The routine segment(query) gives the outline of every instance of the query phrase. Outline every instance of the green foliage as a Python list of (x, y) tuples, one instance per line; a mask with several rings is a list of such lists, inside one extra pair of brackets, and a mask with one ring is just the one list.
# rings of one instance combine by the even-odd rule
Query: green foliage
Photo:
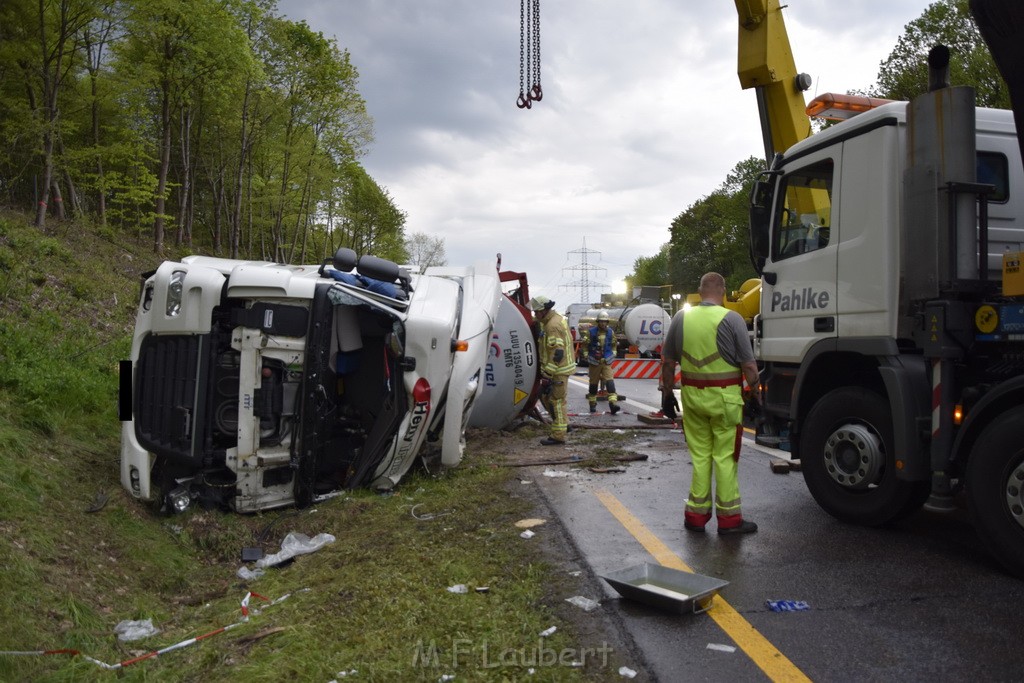
[(877, 85), (872, 95), (899, 100), (909, 100), (928, 91), (927, 53), (936, 44), (944, 44), (951, 49), (950, 79), (951, 85), (969, 85), (976, 88), (978, 106), (1009, 108), (1009, 94), (1005, 83), (1000, 75), (969, 11), (968, 0), (940, 0), (928, 6), (921, 16), (908, 24), (893, 51), (880, 65)]
[(751, 157), (736, 165), (718, 189), (693, 204), (673, 220), (670, 229), (671, 238), (668, 249), (669, 278), (674, 291), (682, 293), (695, 292), (701, 276), (708, 271), (720, 272), (726, 279), (727, 287), (735, 289), (747, 279), (756, 276), (749, 261), (748, 240), (748, 198), (752, 184), (764, 167), (763, 160)]
[(32, 212), (42, 197), (40, 183), (48, 158), (67, 207), (83, 218), (135, 239), (150, 230), (159, 249), (163, 224), (177, 246), (238, 257), (293, 261), (317, 260), (344, 242), (385, 257), (402, 257), (404, 216), (388, 194), (370, 179), (356, 161), (373, 139), (372, 121), (357, 88), (358, 74), (347, 51), (309, 26), (280, 17), (272, 0), (133, 0), (111, 4), (97, 0), (57, 0), (45, 3), (11, 0), (0, 4), (0, 183), (4, 204)]

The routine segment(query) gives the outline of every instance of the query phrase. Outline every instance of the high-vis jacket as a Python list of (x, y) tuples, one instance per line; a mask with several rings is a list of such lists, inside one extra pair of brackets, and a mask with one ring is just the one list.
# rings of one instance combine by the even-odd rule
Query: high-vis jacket
[[(542, 321), (543, 337), (540, 342), (541, 372), (546, 376), (569, 375), (575, 372), (576, 366), (573, 342), (564, 318), (552, 309)], [(555, 360), (556, 352), (559, 348), (563, 351), (560, 362)]]
[(693, 306), (683, 317), (683, 347), (679, 362), (683, 402), (691, 401), (707, 413), (721, 415), (731, 424), (740, 424), (743, 415), (742, 371), (722, 357), (718, 349), (718, 328), (729, 309), (722, 306)]

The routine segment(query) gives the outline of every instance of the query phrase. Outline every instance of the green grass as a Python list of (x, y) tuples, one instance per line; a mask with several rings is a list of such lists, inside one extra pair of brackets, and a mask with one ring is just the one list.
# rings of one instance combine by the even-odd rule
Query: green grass
[[(173, 518), (160, 517), (122, 491), (119, 481), (119, 424), (117, 420), (117, 360), (128, 357), (139, 273), (158, 265), (147, 244), (117, 243), (110, 235), (66, 225), (58, 237), (43, 235), (16, 216), (0, 216), (0, 414), (0, 578), (0, 650), (74, 649), (103, 662), (116, 663), (241, 621), (240, 602), (249, 589), (272, 599), (291, 595), (237, 627), (163, 656), (108, 673), (82, 656), (0, 656), (0, 681), (144, 680), (149, 681), (329, 681), (344, 671), (357, 670), (356, 681), (436, 681), (448, 673), (460, 680), (617, 680), (612, 666), (577, 669), (554, 665), (563, 648), (578, 648), (571, 619), (566, 620), (559, 574), (532, 543), (523, 542), (513, 522), (531, 514), (531, 503), (519, 497), (518, 470), (494, 466), (506, 451), (535, 441), (540, 429), (501, 436), (499, 449), (482, 433), (471, 437), (464, 466), (437, 478), (422, 472), (408, 476), (393, 496), (357, 491), (303, 511), (288, 510), (249, 516), (197, 509)], [(248, 584), (236, 576), (242, 547), (261, 544), (266, 552), (275, 552), (287, 531), (335, 534), (336, 542)], [(151, 619), (162, 632), (139, 642), (120, 643), (114, 626), (123, 620)], [(471, 587), (468, 594), (452, 594), (446, 588), (461, 583)], [(553, 624), (560, 629), (542, 641), (537, 635)], [(99, 512), (85, 511), (103, 496), (108, 500)]]

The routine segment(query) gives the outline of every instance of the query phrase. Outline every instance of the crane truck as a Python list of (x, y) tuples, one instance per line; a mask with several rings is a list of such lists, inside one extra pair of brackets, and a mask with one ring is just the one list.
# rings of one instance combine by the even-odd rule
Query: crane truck
[(930, 91), (909, 102), (881, 103), (827, 96), (811, 103), (810, 109), (832, 107), (835, 118), (850, 117), (774, 155), (770, 167), (755, 184), (750, 199), (750, 252), (762, 282), (760, 309), (753, 326), (755, 353), (760, 362), (764, 409), (756, 439), (765, 444), (787, 439), (813, 497), (822, 508), (841, 520), (868, 525), (884, 525), (922, 508), (950, 510), (954, 495), (963, 490), (980, 538), (1006, 570), (1024, 578), (1024, 280), (1019, 266), (1024, 238), (1024, 178), (1013, 115), (1009, 111), (975, 108), (973, 88), (948, 85), (948, 52), (936, 48), (930, 56)]

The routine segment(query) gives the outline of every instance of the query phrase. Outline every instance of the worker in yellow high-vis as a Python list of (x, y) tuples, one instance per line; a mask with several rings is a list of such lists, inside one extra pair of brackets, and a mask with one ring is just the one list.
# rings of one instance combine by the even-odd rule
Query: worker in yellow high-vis
[(552, 446), (565, 444), (568, 427), (566, 408), (567, 385), (569, 377), (575, 372), (576, 366), (573, 350), (573, 342), (564, 318), (552, 308), (555, 302), (544, 296), (537, 296), (529, 300), (529, 305), (541, 327), (538, 343), (539, 349), (542, 390), (541, 400), (552, 419), (550, 436), (542, 440), (540, 444)]
[(752, 400), (761, 401), (757, 390), (759, 376), (745, 322), (739, 314), (722, 306), (726, 291), (725, 279), (718, 273), (710, 272), (701, 277), (699, 289), (702, 303), (674, 315), (667, 332), (662, 352), (663, 358), (661, 379), (662, 405), (666, 415), (673, 417), (677, 406), (673, 392), (676, 364), (680, 364), (683, 430), (693, 464), (693, 475), (685, 508), (684, 527), (692, 532), (703, 532), (712, 515), (712, 475), (714, 479), (714, 504), (718, 533), (725, 535), (757, 532), (757, 525), (743, 518), (738, 479), (738, 463), (741, 443), (744, 400), (742, 386), (744, 378), (751, 389)]

